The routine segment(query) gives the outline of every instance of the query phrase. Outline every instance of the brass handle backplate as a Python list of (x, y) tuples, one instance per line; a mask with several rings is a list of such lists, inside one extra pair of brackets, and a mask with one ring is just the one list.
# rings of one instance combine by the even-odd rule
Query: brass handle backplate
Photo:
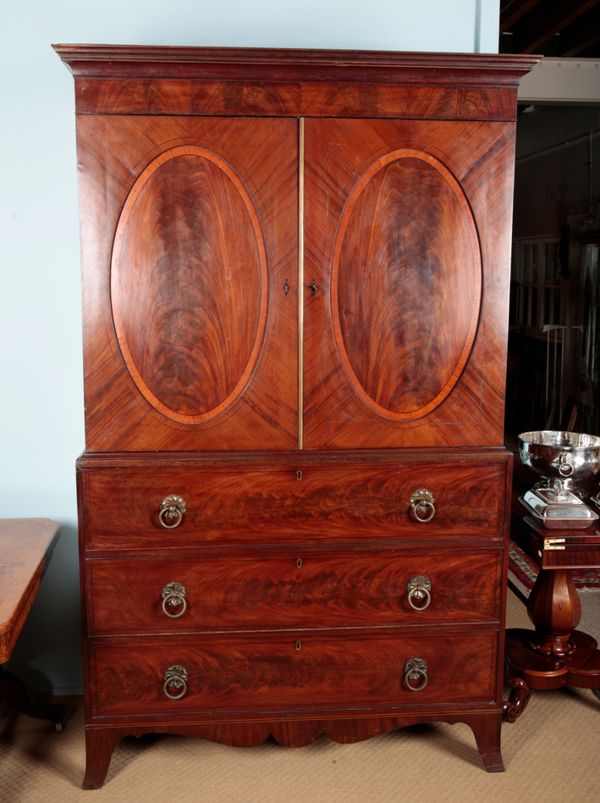
[(187, 608), (187, 591), (184, 585), (176, 582), (170, 582), (165, 585), (162, 590), (162, 608), (165, 615), (170, 618), (178, 618), (184, 615)]
[(186, 504), (184, 499), (180, 496), (172, 494), (163, 498), (160, 504), (159, 520), (161, 525), (168, 529), (172, 529), (178, 527), (181, 523), (186, 510)]
[(166, 669), (164, 674), (163, 691), (165, 696), (171, 700), (178, 700), (184, 697), (187, 692), (188, 672), (182, 665), (171, 665)]
[(422, 488), (416, 490), (411, 494), (409, 502), (410, 510), (412, 517), (417, 521), (423, 523), (431, 521), (435, 515), (436, 511), (435, 504), (435, 500), (431, 491)]
[(407, 689), (416, 692), (421, 691), (428, 685), (428, 669), (427, 662), (423, 659), (418, 657), (414, 657), (407, 660), (404, 667), (404, 683)]
[(415, 611), (422, 611), (429, 607), (431, 600), (431, 591), (432, 585), (431, 581), (427, 576), (419, 575), (410, 579), (407, 585), (408, 599), (409, 604)]

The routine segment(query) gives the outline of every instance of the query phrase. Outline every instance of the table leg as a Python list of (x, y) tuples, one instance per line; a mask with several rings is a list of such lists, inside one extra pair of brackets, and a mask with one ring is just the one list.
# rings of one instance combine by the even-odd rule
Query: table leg
[(5, 701), (19, 711), (34, 718), (45, 719), (53, 722), (57, 731), (62, 730), (65, 716), (65, 708), (59, 704), (35, 704), (30, 701), (25, 685), (20, 678), (0, 667), (0, 700)]

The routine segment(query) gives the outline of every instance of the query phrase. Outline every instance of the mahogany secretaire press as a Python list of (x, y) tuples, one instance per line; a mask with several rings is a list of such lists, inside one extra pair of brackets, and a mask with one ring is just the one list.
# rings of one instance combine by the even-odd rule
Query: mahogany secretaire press
[(271, 735), (282, 744), (303, 745), (324, 733), (341, 743), (360, 740), (407, 724), (438, 721), (469, 724), (487, 770), (501, 770), (500, 733), (510, 455), (502, 446), (516, 99), (518, 79), (534, 65), (535, 57), (324, 51), (60, 45), (56, 49), (75, 77), (83, 282), (86, 449), (78, 464), (86, 709), (87, 789), (103, 784), (113, 748), (124, 735), (161, 732), (195, 735), (237, 745), (255, 745)]

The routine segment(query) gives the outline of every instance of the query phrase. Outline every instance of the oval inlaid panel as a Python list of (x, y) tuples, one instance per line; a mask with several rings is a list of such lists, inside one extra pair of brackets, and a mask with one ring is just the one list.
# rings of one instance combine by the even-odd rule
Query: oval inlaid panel
[(478, 237), (473, 217), (463, 191), (450, 171), (436, 158), (422, 151), (404, 149), (391, 152), (374, 163), (354, 187), (343, 213), (335, 246), (332, 282), (332, 308), (335, 337), (340, 357), (356, 393), (374, 412), (391, 419), (408, 420), (425, 416), (450, 394), (466, 364), (475, 338), (481, 302), (482, 271)]
[(214, 153), (196, 146), (179, 146), (166, 151), (151, 162), (136, 181), (126, 201), (117, 228), (112, 259), (111, 288), (113, 315), (118, 341), (129, 372), (144, 398), (163, 414), (180, 422), (197, 423), (213, 419), (238, 399), (250, 379), (259, 355), (266, 321), (267, 282), (265, 248), (255, 208), (242, 183), (230, 166)]

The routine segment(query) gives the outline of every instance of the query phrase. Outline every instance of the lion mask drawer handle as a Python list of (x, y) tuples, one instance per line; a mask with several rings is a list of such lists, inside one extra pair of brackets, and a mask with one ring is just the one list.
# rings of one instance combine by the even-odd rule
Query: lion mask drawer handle
[(165, 615), (170, 618), (178, 618), (184, 615), (187, 608), (187, 591), (184, 585), (176, 582), (169, 582), (162, 588), (162, 609)]
[(428, 608), (431, 602), (431, 594), (432, 584), (430, 578), (423, 575), (419, 575), (410, 579), (407, 585), (408, 599), (409, 604), (415, 611), (423, 611)]
[(171, 529), (178, 527), (182, 522), (186, 509), (186, 504), (184, 499), (180, 496), (171, 494), (163, 498), (160, 504), (159, 520), (161, 525), (166, 528)]
[(411, 495), (409, 501), (411, 516), (417, 521), (423, 523), (429, 522), (434, 518), (436, 511), (435, 504), (435, 500), (431, 491), (423, 488), (415, 490)]
[(188, 671), (181, 665), (171, 665), (165, 670), (163, 688), (164, 695), (171, 700), (178, 700), (182, 698), (186, 695), (188, 688)]
[(428, 685), (428, 668), (427, 663), (424, 659), (417, 657), (412, 657), (406, 661), (404, 668), (404, 683), (407, 689), (416, 692), (421, 691)]

